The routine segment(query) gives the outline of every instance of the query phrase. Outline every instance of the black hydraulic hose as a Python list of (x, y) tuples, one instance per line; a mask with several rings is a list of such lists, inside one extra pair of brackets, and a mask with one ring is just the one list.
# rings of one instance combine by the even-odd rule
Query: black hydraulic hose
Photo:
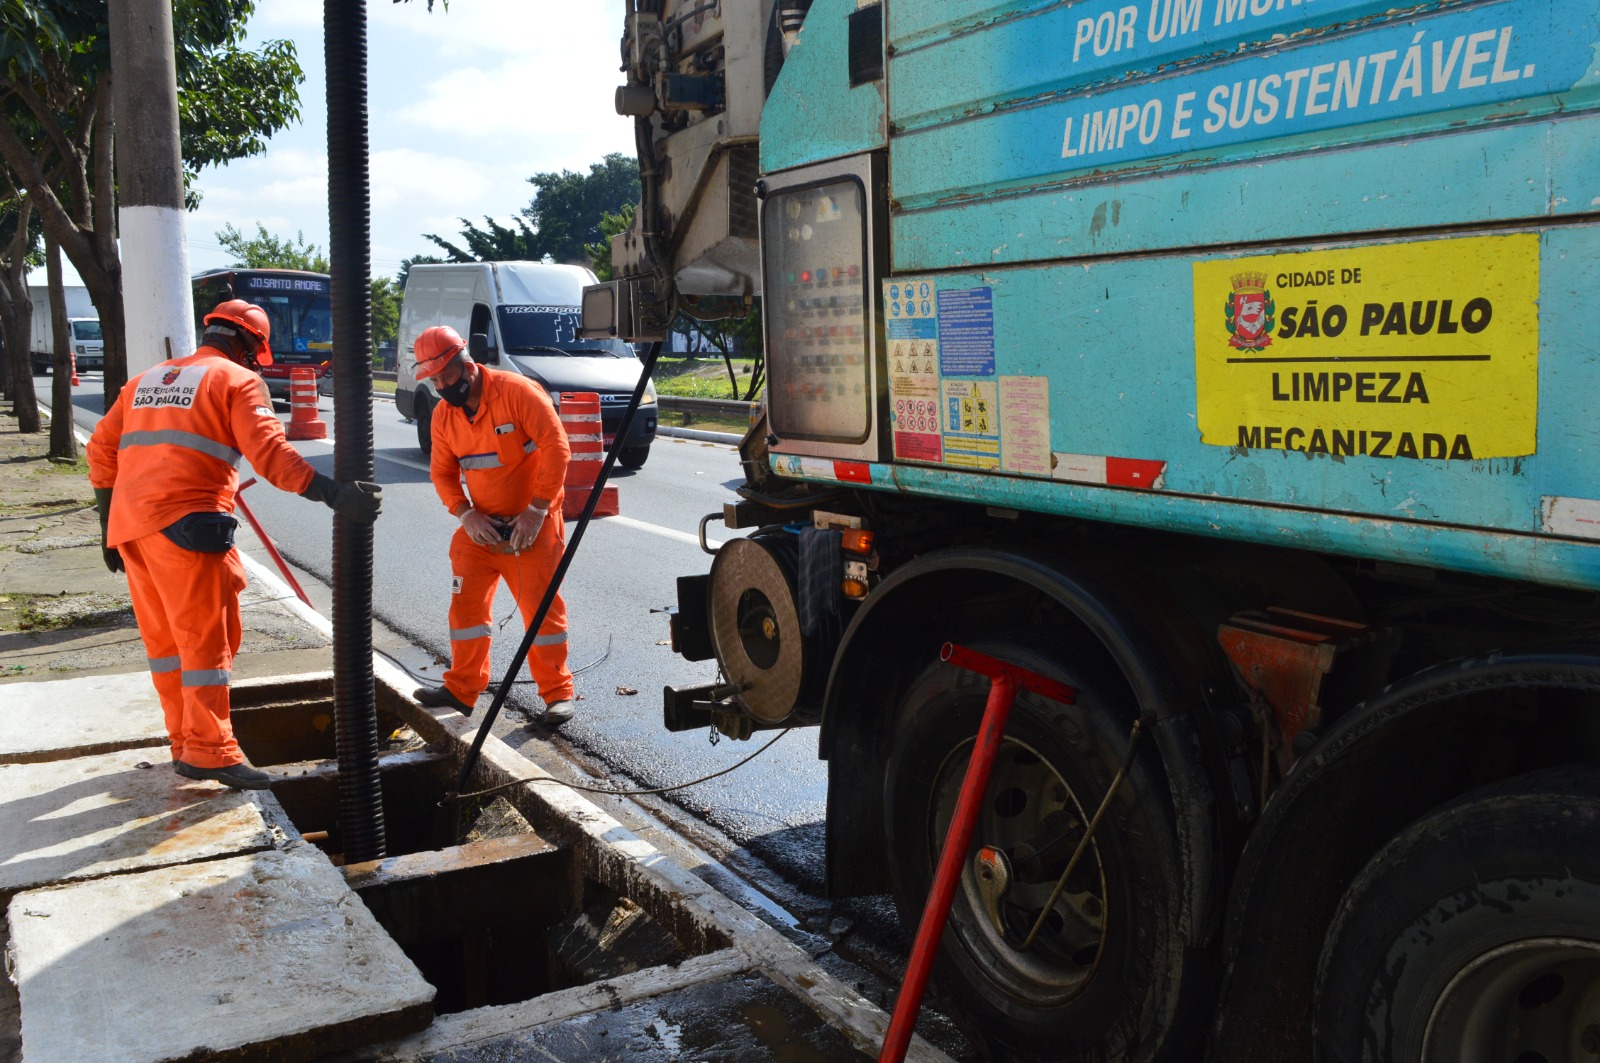
[[(651, 344), (638, 381), (618, 427), (613, 445), (607, 453), (595, 483), (558, 564), (547, 586), (534, 616), (529, 620), (524, 638), (496, 692), (490, 707), (484, 716), (463, 763), (456, 786), (444, 800), (454, 803), (463, 792), (485, 741), (513, 685), (517, 673), (527, 656), (568, 570), (599, 501), (617, 457), (628, 438), (634, 418), (654, 369), (662, 344), (656, 341)], [(547, 519), (562, 519), (559, 513), (553, 511)], [(454, 817), (457, 821), (455, 829), (459, 830), (459, 817)]]
[[(375, 473), (371, 409), (370, 248), (366, 14), (366, 0), (324, 0), (325, 52), (329, 173), (329, 205), (335, 425), (334, 478), (340, 481), (372, 481)], [(373, 526), (333, 517), (333, 620), (336, 747), (339, 773), (340, 825), (346, 864), (385, 857), (386, 839), (379, 769), (372, 636)]]

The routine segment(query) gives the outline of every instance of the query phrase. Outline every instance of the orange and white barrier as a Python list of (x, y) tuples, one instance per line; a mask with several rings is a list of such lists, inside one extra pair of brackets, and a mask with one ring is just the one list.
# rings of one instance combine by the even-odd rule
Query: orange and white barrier
[(81, 383), (76, 366), (76, 357), (75, 352), (69, 352), (71, 371), (70, 386), (75, 387), (80, 386)]
[(290, 394), (291, 416), (286, 429), (287, 439), (294, 440), (324, 439), (327, 435), (327, 425), (320, 417), (318, 408), (317, 373), (313, 367), (295, 367), (290, 370)]
[[(560, 395), (559, 415), (566, 433), (571, 454), (564, 485), (563, 517), (569, 520), (580, 517), (597, 480), (604, 461), (605, 442), (598, 393), (564, 393)], [(606, 485), (594, 512), (595, 517), (616, 515), (621, 511), (617, 486)]]

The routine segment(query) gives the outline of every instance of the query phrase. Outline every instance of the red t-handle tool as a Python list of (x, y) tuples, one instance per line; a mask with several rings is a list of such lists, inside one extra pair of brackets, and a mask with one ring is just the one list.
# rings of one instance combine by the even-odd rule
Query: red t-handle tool
[(904, 1059), (973, 833), (980, 807), (1016, 694), (1024, 689), (1064, 704), (1074, 704), (1078, 692), (1073, 687), (948, 642), (940, 650), (941, 661), (991, 678), (992, 682), (979, 732), (952, 818), (907, 967), (907, 971), (880, 1054), (878, 1063), (900, 1063)]

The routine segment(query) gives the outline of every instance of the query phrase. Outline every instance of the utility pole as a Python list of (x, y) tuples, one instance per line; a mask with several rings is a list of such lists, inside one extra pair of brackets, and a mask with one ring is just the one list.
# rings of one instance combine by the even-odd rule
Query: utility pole
[(116, 0), (108, 5), (114, 105), (117, 122), (116, 161), (128, 369), (129, 377), (173, 356), (187, 355), (194, 347), (194, 316), (183, 212), (183, 184), (177, 103), (172, 0)]

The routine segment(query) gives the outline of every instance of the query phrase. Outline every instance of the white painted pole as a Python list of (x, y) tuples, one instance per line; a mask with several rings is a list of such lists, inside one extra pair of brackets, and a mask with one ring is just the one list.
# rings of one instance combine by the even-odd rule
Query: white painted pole
[(194, 313), (184, 221), (182, 168), (179, 135), (171, 0), (117, 0), (109, 5), (115, 111), (117, 118), (116, 156), (119, 202), (118, 216), (129, 378), (171, 357), (183, 357), (194, 350)]

